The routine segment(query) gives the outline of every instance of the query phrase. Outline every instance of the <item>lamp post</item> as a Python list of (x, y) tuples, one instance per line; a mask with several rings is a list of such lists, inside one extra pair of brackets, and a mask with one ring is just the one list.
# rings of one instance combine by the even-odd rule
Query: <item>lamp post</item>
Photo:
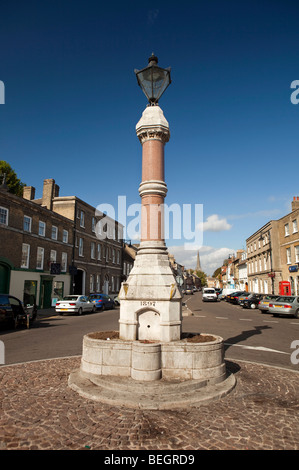
[(148, 60), (148, 66), (135, 72), (138, 83), (147, 98), (148, 103), (136, 127), (136, 133), (142, 146), (142, 176), (139, 191), (141, 199), (141, 233), (140, 244), (133, 267), (127, 280), (122, 285), (120, 292), (120, 338), (129, 340), (144, 339), (152, 340), (171, 341), (180, 339), (181, 333), (182, 314), (181, 297), (175, 278), (171, 269), (164, 237), (164, 202), (167, 192), (164, 173), (164, 148), (170, 137), (169, 125), (158, 103), (162, 95), (171, 82), (170, 73), (170, 68), (164, 69), (158, 66), (158, 59), (153, 53)]
[(141, 88), (149, 101), (150, 105), (157, 105), (160, 98), (166, 89), (171, 83), (170, 72), (170, 67), (164, 69), (158, 66), (158, 59), (153, 52), (151, 56), (148, 60), (148, 66), (140, 70), (135, 69), (135, 72), (138, 84)]

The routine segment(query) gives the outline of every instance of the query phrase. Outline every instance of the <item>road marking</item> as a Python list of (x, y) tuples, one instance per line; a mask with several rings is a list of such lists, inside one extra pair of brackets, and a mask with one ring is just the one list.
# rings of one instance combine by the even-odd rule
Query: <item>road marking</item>
[(243, 345), (227, 343), (223, 343), (230, 346), (235, 346), (240, 347), (244, 349), (258, 350), (268, 352), (275, 352), (277, 353), (289, 355), (290, 353), (285, 352), (268, 348), (260, 346), (255, 346), (257, 347), (251, 346)]
[(216, 319), (228, 319), (228, 317), (216, 317)]
[(277, 323), (279, 322), (275, 320), (263, 320), (263, 322)]
[(238, 320), (245, 321), (252, 321), (252, 319), (249, 319), (241, 318)]

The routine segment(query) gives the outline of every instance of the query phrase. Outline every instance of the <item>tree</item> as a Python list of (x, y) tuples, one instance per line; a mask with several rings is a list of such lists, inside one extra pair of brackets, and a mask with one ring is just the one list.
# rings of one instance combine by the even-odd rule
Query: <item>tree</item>
[(216, 278), (220, 275), (218, 274), (221, 274), (221, 267), (220, 267), (216, 269), (213, 274), (212, 277)]
[(195, 273), (200, 279), (201, 283), (202, 288), (203, 287), (207, 285), (207, 277), (206, 273), (202, 272), (204, 271), (196, 270)]
[(23, 189), (26, 184), (22, 182), (21, 181), (17, 176), (15, 172), (11, 167), (10, 164), (5, 161), (0, 160), (0, 184), (4, 183), (4, 180), (10, 192), (17, 195), (18, 196), (22, 197), (23, 193)]

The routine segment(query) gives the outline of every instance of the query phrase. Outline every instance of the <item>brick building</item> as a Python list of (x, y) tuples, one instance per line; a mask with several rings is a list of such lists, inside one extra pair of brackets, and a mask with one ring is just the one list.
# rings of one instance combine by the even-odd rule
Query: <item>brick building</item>
[(53, 304), (53, 300), (69, 293), (88, 294), (94, 292), (119, 293), (122, 271), (122, 225), (99, 212), (93, 207), (75, 196), (59, 197), (59, 188), (53, 179), (45, 179), (43, 187), (43, 193), (41, 199), (35, 199), (35, 187), (24, 187), (23, 198), (18, 197), (5, 190), (0, 190), (0, 291), (10, 293), (23, 300), (30, 286), (30, 295), (34, 294), (39, 308), (46, 308)]
[(281, 272), (283, 285), (281, 285), (281, 291), (295, 295), (299, 295), (299, 273), (298, 269), (299, 263), (299, 234), (298, 230), (299, 224), (299, 197), (294, 197), (292, 204), (292, 211), (280, 219), (279, 220), (280, 253), (281, 265)]
[(271, 220), (252, 235), (246, 240), (247, 252), (247, 262), (249, 290), (253, 292), (281, 294), (291, 294), (299, 295), (299, 275), (298, 271), (299, 259), (299, 238), (298, 234), (299, 218), (299, 198), (296, 196), (292, 202), (292, 211), (278, 220)]
[[(23, 199), (1, 188), (0, 193), (0, 292), (14, 295), (26, 303), (32, 303), (34, 298), (39, 306), (43, 308), (51, 307), (51, 298), (69, 293), (70, 287), (70, 278), (68, 265), (72, 257), (73, 235), (73, 225), (71, 221), (29, 200)], [(32, 187), (31, 194), (35, 192)]]

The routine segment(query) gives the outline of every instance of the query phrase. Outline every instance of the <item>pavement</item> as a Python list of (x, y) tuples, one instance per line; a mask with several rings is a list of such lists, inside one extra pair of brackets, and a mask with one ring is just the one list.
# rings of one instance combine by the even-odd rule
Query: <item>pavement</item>
[(195, 408), (188, 407), (174, 410), (150, 410), (111, 405), (84, 398), (69, 387), (68, 380), (71, 373), (79, 369), (81, 356), (37, 361), (5, 366), (0, 366), (0, 450), (101, 450), (112, 455), (120, 451), (127, 455), (140, 455), (135, 451), (160, 452), (176, 452), (180, 455), (197, 455), (197, 450), (299, 450), (299, 372), (275, 367), (242, 361), (226, 359), (227, 370), (236, 377), (236, 387), (224, 397), (202, 404)]

